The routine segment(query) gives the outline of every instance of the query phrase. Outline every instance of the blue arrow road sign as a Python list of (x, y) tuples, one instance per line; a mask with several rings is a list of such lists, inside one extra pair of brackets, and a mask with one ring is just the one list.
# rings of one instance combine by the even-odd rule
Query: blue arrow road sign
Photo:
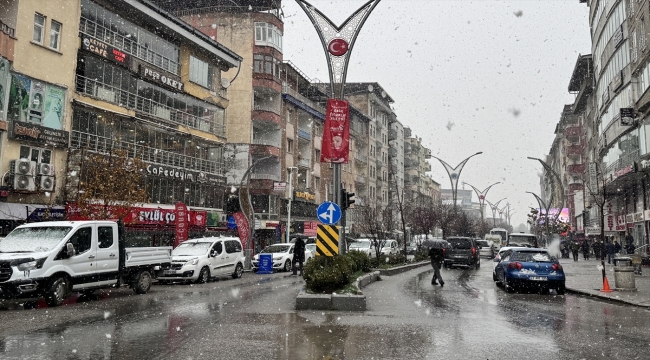
[(340, 220), (341, 216), (341, 211), (340, 207), (336, 204), (332, 202), (324, 202), (317, 208), (317, 216), (320, 221), (324, 224), (328, 225), (335, 224)]

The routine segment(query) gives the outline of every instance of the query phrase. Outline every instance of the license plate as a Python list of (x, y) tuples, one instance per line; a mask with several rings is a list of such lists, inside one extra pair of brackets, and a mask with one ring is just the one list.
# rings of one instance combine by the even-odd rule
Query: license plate
[(531, 275), (530, 280), (537, 281), (547, 281), (547, 277), (532, 276)]
[(166, 275), (175, 275), (176, 273), (176, 271), (172, 270), (164, 270), (163, 274)]

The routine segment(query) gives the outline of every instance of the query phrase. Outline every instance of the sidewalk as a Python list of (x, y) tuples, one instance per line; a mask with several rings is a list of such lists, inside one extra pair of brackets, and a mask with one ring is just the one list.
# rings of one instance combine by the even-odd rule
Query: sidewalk
[(605, 261), (606, 274), (610, 287), (614, 292), (607, 293), (599, 291), (603, 286), (602, 273), (599, 267), (601, 263), (600, 259), (583, 260), (581, 253), (579, 261), (575, 262), (571, 259), (560, 259), (566, 275), (566, 291), (621, 302), (632, 305), (650, 308), (650, 268), (646, 267), (643, 268), (643, 275), (635, 275), (635, 283), (637, 291), (615, 291), (614, 267), (613, 264), (609, 264)]

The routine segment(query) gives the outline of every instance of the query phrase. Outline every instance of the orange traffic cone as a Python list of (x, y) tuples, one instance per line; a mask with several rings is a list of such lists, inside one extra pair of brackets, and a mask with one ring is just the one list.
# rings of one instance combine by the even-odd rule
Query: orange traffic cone
[(610, 289), (609, 283), (608, 282), (607, 277), (604, 277), (603, 280), (603, 289), (599, 290), (602, 292), (612, 292), (615, 290)]

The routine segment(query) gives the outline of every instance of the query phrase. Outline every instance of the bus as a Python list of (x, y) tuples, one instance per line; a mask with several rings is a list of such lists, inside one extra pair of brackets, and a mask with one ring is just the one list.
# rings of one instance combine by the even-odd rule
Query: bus
[(502, 228), (494, 228), (490, 230), (490, 235), (496, 235), (500, 236), (501, 240), (501, 245), (499, 246), (506, 246), (508, 239), (508, 232), (506, 229)]
[(522, 233), (513, 233), (509, 235), (508, 242), (508, 246), (531, 247), (535, 248), (539, 247), (537, 236), (533, 234), (520, 232)]

